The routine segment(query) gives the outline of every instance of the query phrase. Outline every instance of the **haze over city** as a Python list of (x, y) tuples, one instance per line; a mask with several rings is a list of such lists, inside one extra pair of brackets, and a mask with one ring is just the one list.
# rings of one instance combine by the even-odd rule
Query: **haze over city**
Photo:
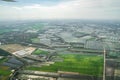
[(0, 1), (0, 20), (20, 20), (37, 19), (103, 19), (116, 20), (120, 20), (119, 13), (120, 15), (120, 4), (119, 6), (120, 0), (16, 0), (16, 2), (8, 2)]

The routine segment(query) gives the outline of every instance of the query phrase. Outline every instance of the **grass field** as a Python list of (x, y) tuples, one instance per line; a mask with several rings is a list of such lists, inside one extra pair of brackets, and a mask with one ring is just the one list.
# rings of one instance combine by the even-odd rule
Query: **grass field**
[(8, 67), (4, 66), (0, 66), (0, 80), (8, 80), (8, 78), (11, 73), (11, 72)]
[(91, 75), (98, 76), (102, 76), (103, 64), (103, 57), (101, 56), (92, 56), (77, 54), (60, 54), (59, 56), (63, 58), (65, 60), (62, 62), (54, 62), (56, 63), (49, 65), (51, 66), (36, 67), (27, 67), (28, 70), (35, 70), (40, 71), (55, 72), (60, 71), (75, 72), (79, 72), (81, 74)]
[(8, 59), (4, 57), (5, 58), (0, 59), (0, 76), (3, 76), (1, 77), (0, 78), (0, 80), (7, 80), (9, 76), (11, 73), (10, 69), (8, 68), (10, 67), (2, 66), (1, 64), (6, 61), (8, 60)]
[(7, 58), (3, 57), (4, 58), (0, 59), (0, 64), (8, 60)]
[(0, 66), (0, 75), (1, 75), (5, 76), (10, 75), (11, 72), (8, 67), (4, 66)]
[(47, 51), (39, 50), (41, 49), (36, 49), (32, 54), (38, 55), (41, 54), (48, 54), (48, 52)]

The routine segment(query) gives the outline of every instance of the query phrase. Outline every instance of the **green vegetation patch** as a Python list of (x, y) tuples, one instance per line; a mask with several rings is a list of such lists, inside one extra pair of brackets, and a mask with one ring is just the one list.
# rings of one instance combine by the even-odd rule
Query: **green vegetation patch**
[(0, 66), (0, 80), (8, 80), (9, 76), (11, 73), (11, 72), (8, 67), (4, 66)]
[(92, 56), (77, 54), (60, 54), (59, 56), (63, 58), (65, 60), (62, 62), (55, 62), (55, 63), (50, 65), (50, 66), (34, 67), (27, 67), (28, 70), (35, 70), (40, 71), (55, 72), (60, 71), (75, 72), (79, 72), (81, 74), (91, 75), (98, 76), (102, 76), (103, 70), (103, 56)]
[(37, 49), (31, 54), (39, 55), (42, 54), (46, 54), (44, 55), (48, 54), (48, 52), (43, 50)]
[[(6, 76), (10, 74), (11, 73), (8, 67), (4, 66), (2, 66), (0, 65), (0, 75), (2, 75)], [(5, 62), (9, 59), (5, 57), (4, 56), (1, 60), (0, 58), (0, 63), (1, 65), (4, 61)]]
[(0, 75), (6, 76), (11, 74), (11, 72), (8, 67), (4, 66), (0, 66)]
[(38, 38), (35, 38), (31, 39), (32, 43), (40, 43), (40, 39)]
[(1, 60), (0, 58), (0, 80), (7, 80), (9, 76), (11, 73), (10, 69), (8, 68), (10, 67), (4, 66), (1, 65), (1, 64), (9, 59), (5, 57), (4, 56)]
[(103, 53), (103, 50), (98, 50), (90, 49), (86, 49), (82, 48), (84, 49), (71, 49), (69, 50), (78, 51), (91, 53)]
[(4, 57), (1, 59), (0, 60), (0, 64), (2, 64), (2, 63), (7, 61), (9, 59)]

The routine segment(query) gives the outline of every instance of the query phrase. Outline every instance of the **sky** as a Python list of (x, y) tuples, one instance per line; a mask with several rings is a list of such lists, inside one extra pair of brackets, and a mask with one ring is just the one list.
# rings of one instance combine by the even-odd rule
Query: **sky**
[(0, 0), (0, 20), (25, 20), (48, 19), (99, 19), (116, 20), (120, 20), (120, 0), (16, 0), (16, 2), (8, 2), (2, 1)]

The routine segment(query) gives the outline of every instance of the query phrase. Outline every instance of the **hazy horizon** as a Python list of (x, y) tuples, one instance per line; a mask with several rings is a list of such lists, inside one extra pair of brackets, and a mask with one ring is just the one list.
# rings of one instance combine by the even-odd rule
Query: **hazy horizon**
[(42, 20), (47, 19), (51, 20), (51, 19), (55, 20), (66, 19), (75, 19), (96, 20), (120, 20), (119, 13), (120, 15), (120, 4), (119, 6), (120, 0), (16, 0), (16, 2), (8, 2), (0, 1), (0, 21), (9, 20)]

